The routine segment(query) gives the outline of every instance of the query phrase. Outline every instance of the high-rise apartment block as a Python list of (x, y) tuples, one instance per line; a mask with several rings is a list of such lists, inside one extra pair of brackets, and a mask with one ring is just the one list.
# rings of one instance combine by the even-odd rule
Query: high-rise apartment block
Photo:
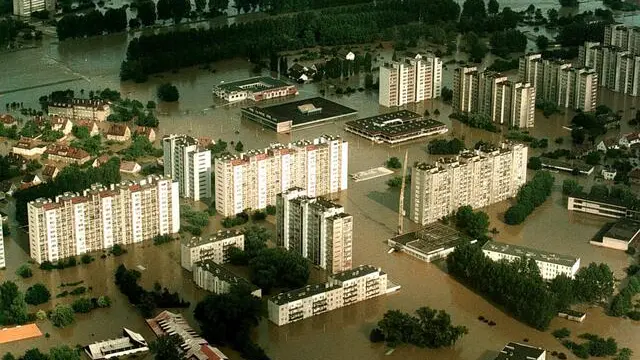
[(599, 79), (598, 73), (590, 67), (573, 67), (571, 63), (566, 61), (543, 59), (540, 54), (527, 54), (520, 58), (519, 65), (519, 74), (523, 82), (535, 84), (537, 100), (552, 103), (562, 107), (591, 111), (595, 110), (597, 102), (597, 90)]
[(46, 10), (51, 12), (55, 11), (55, 7), (56, 1), (54, 0), (13, 0), (13, 14), (17, 16), (28, 17), (33, 13), (38, 11), (42, 11)]
[(440, 58), (433, 56), (424, 56), (417, 54), (416, 56), (385, 64), (380, 67), (379, 78), (380, 89), (379, 94), (379, 104), (387, 107), (400, 106), (407, 104), (420, 102), (424, 100), (440, 97), (442, 85), (442, 62)]
[(631, 51), (615, 45), (602, 45), (598, 42), (586, 42), (579, 49), (579, 64), (585, 66), (595, 69), (598, 76), (599, 86), (604, 87), (615, 92), (619, 92), (633, 96), (640, 96), (640, 54), (635, 54)]
[(613, 24), (605, 26), (604, 43), (605, 46), (611, 45), (628, 51), (632, 54), (636, 55), (640, 55), (640, 27), (621, 24)]
[(294, 187), (305, 188), (307, 197), (315, 197), (338, 192), (347, 189), (348, 143), (339, 137), (326, 135), (310, 141), (302, 140), (287, 145), (273, 144), (265, 150), (251, 150), (238, 156), (228, 155), (215, 159), (215, 196), (216, 210), (224, 216), (232, 216), (246, 209), (263, 209), (270, 205), (276, 205), (276, 195)]
[(535, 87), (529, 83), (513, 82), (501, 74), (491, 71), (478, 72), (476, 67), (463, 67), (455, 70), (454, 74), (453, 105), (454, 110), (461, 112), (472, 113), (476, 112), (486, 116), (496, 123), (520, 127), (533, 127), (535, 110)]
[(175, 179), (179, 184), (180, 195), (198, 201), (203, 198), (212, 198), (211, 159), (211, 151), (202, 147), (197, 139), (187, 135), (178, 135), (172, 134), (164, 137), (162, 141), (163, 145), (164, 161), (164, 175)]
[(353, 216), (344, 213), (344, 208), (340, 205), (321, 198), (311, 198), (306, 196), (306, 190), (299, 188), (293, 188), (277, 196), (276, 209), (276, 243), (310, 260), (315, 264), (331, 273), (335, 273), (351, 269), (352, 265), (352, 248)]
[(6, 262), (4, 246), (3, 231), (3, 224), (1, 218), (0, 221), (0, 269), (2, 269), (6, 267)]
[(420, 163), (412, 169), (410, 212), (411, 220), (422, 225), (432, 223), (443, 217), (449, 215), (461, 206), (469, 205), (473, 208), (479, 208), (514, 197), (520, 188), (526, 181), (527, 152), (528, 148), (521, 144), (512, 144), (504, 143), (497, 147), (485, 147), (478, 150), (461, 152), (457, 157), (441, 160), (433, 164)]
[(41, 198), (27, 204), (28, 210), (30, 248), (30, 255), (38, 264), (46, 261), (55, 262), (61, 259), (86, 253), (110, 248), (117, 244), (123, 245), (136, 243), (161, 235), (177, 233), (180, 227), (178, 184), (167, 178), (151, 176), (138, 182), (124, 182), (107, 186), (96, 184), (81, 193), (67, 193), (57, 196), (54, 200)]

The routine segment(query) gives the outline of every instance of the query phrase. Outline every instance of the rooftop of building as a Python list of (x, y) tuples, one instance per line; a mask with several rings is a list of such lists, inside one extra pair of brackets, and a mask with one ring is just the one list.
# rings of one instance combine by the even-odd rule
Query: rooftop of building
[(316, 97), (308, 99), (262, 107), (255, 106), (241, 109), (243, 112), (262, 117), (272, 122), (277, 123), (292, 121), (294, 126), (326, 119), (333, 119), (357, 114), (356, 110), (339, 104), (321, 97)]
[(101, 100), (81, 99), (75, 98), (69, 100), (65, 102), (51, 102), (48, 106), (55, 107), (72, 107), (77, 106), (92, 107), (99, 110), (103, 110), (107, 105), (108, 107), (108, 102)]
[(618, 239), (619, 240), (630, 241), (639, 230), (640, 232), (640, 222), (627, 218), (623, 218), (617, 222), (613, 224), (609, 230), (605, 232), (604, 236), (610, 238)]
[(282, 305), (291, 302), (303, 299), (326, 292), (332, 290), (340, 288), (340, 285), (329, 285), (327, 282), (322, 284), (308, 285), (301, 288), (296, 289), (283, 293), (281, 293), (276, 296), (271, 298), (269, 301), (277, 305)]
[(527, 360), (538, 359), (545, 351), (544, 349), (524, 344), (510, 342), (505, 346), (495, 360)]
[(361, 265), (356, 268), (337, 273), (330, 276), (332, 279), (340, 281), (346, 281), (354, 279), (374, 273), (379, 272), (381, 275), (385, 273), (379, 268), (375, 267), (371, 265)]
[(416, 113), (406, 110), (401, 110), (394, 112), (350, 121), (345, 124), (348, 127), (374, 135), (383, 135), (391, 137), (412, 134), (423, 130), (446, 126), (444, 123), (431, 119), (427, 119)]
[(477, 159), (492, 157), (511, 152), (515, 149), (519, 149), (526, 148), (526, 146), (522, 144), (508, 142), (504, 142), (498, 145), (488, 144), (482, 145), (479, 149), (467, 150), (462, 150), (458, 156), (446, 157), (439, 158), (435, 163), (427, 163), (423, 162), (415, 165), (414, 168), (420, 170), (443, 169), (447, 166), (457, 166), (459, 163), (471, 161)]
[(0, 114), (0, 123), (4, 124), (5, 125), (12, 125), (16, 123), (17, 122), (15, 118), (12, 115), (8, 114)]
[(572, 256), (554, 253), (536, 249), (529, 248), (517, 245), (502, 243), (490, 240), (482, 246), (483, 250), (501, 253), (514, 256), (524, 257), (538, 261), (556, 264), (559, 265), (572, 267), (579, 259), (579, 258)]
[(201, 237), (183, 238), (182, 241), (183, 245), (191, 248), (200, 246), (216, 242), (244, 234), (242, 231), (238, 229), (235, 230), (220, 230), (214, 234), (207, 237)]
[(130, 128), (125, 124), (114, 124), (112, 125), (111, 125), (107, 132), (107, 135), (120, 136), (125, 136), (128, 130), (130, 132)]
[(342, 208), (343, 206), (335, 202), (334, 202), (322, 197), (319, 197), (315, 198), (311, 198), (314, 199), (312, 206), (320, 207), (321, 208), (326, 210), (331, 209), (333, 209)]
[(334, 135), (326, 135), (326, 134), (312, 140), (308, 140), (302, 139), (288, 144), (274, 143), (270, 144), (268, 148), (264, 149), (251, 149), (238, 155), (229, 153), (218, 156), (216, 159), (223, 161), (237, 162), (241, 163), (253, 157), (264, 158), (277, 154), (281, 154), (287, 152), (292, 152), (304, 148), (309, 149), (312, 147), (326, 146), (329, 141), (341, 140), (340, 136)]
[(47, 146), (46, 144), (34, 139), (30, 138), (22, 137), (14, 147), (23, 149), (27, 149), (42, 148)]
[(189, 135), (183, 134), (169, 134), (171, 135), (167, 135), (163, 136), (163, 141), (175, 141), (176, 143), (177, 144), (185, 146), (189, 146), (198, 145), (198, 140), (195, 138)]
[(259, 288), (253, 284), (246, 279), (235, 274), (231, 271), (220, 264), (215, 263), (213, 260), (207, 259), (195, 263), (196, 266), (212, 274), (216, 277), (230, 284), (244, 284), (248, 286), (253, 290), (257, 290)]
[(122, 338), (112, 339), (102, 341), (86, 346), (85, 349), (92, 359), (101, 359), (106, 358), (107, 355), (123, 351), (129, 350), (133, 348), (144, 348), (148, 345), (146, 341), (141, 335), (126, 328), (123, 328)]
[(75, 159), (79, 160), (80, 159), (84, 159), (90, 157), (89, 153), (83, 149), (73, 147), (64, 145), (53, 144), (46, 149), (45, 154)]
[(406, 246), (426, 255), (435, 252), (455, 247), (463, 243), (471, 241), (456, 230), (439, 222), (435, 222), (427, 225), (416, 231), (400, 235), (390, 239), (392, 241)]
[(590, 172), (593, 168), (593, 166), (580, 161), (565, 161), (557, 159), (553, 159), (544, 157), (540, 157), (541, 162), (543, 166), (553, 167), (554, 168), (573, 169), (577, 169), (581, 172)]
[(284, 87), (292, 85), (285, 81), (277, 79), (267, 76), (259, 76), (246, 79), (228, 82), (223, 82), (215, 86), (214, 88), (218, 88), (227, 91), (248, 91), (256, 92), (263, 91), (269, 89)]

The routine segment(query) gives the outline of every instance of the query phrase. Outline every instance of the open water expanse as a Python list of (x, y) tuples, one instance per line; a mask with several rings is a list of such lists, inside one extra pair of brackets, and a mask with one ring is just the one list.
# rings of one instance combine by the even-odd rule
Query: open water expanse
[[(283, 327), (276, 327), (265, 318), (257, 330), (256, 339), (273, 359), (448, 359), (477, 360), (492, 359), (506, 342), (529, 339), (529, 343), (568, 353), (550, 333), (537, 331), (515, 320), (450, 277), (435, 264), (426, 264), (402, 254), (388, 254), (385, 240), (394, 234), (397, 224), (398, 190), (387, 190), (385, 183), (389, 176), (371, 180), (349, 184), (349, 189), (341, 194), (339, 200), (354, 217), (354, 264), (370, 264), (381, 267), (402, 288), (398, 293), (364, 302)], [(120, 83), (118, 75), (129, 35), (121, 34), (105, 37), (58, 42), (47, 38), (39, 48), (0, 54), (0, 105), (14, 101), (36, 108), (38, 98), (54, 90), (69, 88), (88, 91), (107, 87), (120, 90), (123, 95), (143, 101), (154, 100), (157, 84), (170, 81), (179, 87), (181, 97), (178, 104), (159, 104), (160, 135), (177, 132), (243, 142), (246, 149), (265, 146), (276, 141), (282, 142), (315, 137), (324, 133), (341, 135), (350, 142), (349, 169), (352, 173), (380, 166), (388, 156), (402, 157), (405, 150), (409, 150), (409, 163), (432, 160), (426, 151), (426, 140), (396, 147), (377, 145), (344, 132), (342, 122), (330, 123), (280, 136), (239, 119), (240, 105), (214, 107), (210, 88), (216, 83), (249, 77), (251, 65), (244, 59), (214, 63), (215, 72), (193, 68), (153, 77), (145, 84)], [(0, 352), (9, 351), (20, 353), (31, 347), (48, 348), (62, 343), (83, 345), (119, 335), (122, 326), (140, 332), (149, 340), (154, 338), (143, 319), (118, 291), (113, 283), (113, 273), (120, 262), (130, 267), (143, 266), (142, 285), (149, 289), (156, 280), (193, 303), (185, 312), (194, 324), (190, 310), (206, 293), (194, 287), (189, 274), (179, 266), (179, 247), (178, 242), (157, 247), (147, 243), (128, 248), (129, 253), (117, 258), (97, 259), (93, 264), (52, 272), (34, 271), (34, 277), (18, 281), (23, 290), (37, 282), (43, 282), (56, 294), (63, 291), (58, 284), (83, 280), (92, 287), (91, 296), (109, 295), (114, 300), (113, 307), (79, 316), (75, 324), (68, 329), (53, 329), (48, 321), (38, 323), (43, 331), (52, 334), (48, 340), (44, 337), (0, 346)], [(498, 203), (484, 210), (491, 215), (491, 226), (499, 230), (497, 240), (581, 257), (583, 265), (593, 261), (608, 263), (620, 279), (631, 258), (622, 252), (594, 247), (587, 243), (606, 221), (598, 217), (568, 213), (559, 190), (563, 175), (556, 174), (556, 192), (520, 226), (507, 226), (501, 220), (509, 202)], [(454, 323), (467, 326), (470, 333), (453, 347), (436, 351), (403, 346), (387, 357), (383, 345), (369, 343), (368, 333), (388, 308), (411, 312), (421, 306), (443, 309), (450, 313)], [(604, 315), (601, 308), (590, 308), (585, 322), (581, 324), (555, 318), (550, 328), (568, 327), (575, 334), (587, 332), (616, 337), (620, 346), (629, 347), (640, 355), (639, 323)], [(421, 113), (426, 109), (440, 111), (439, 119), (450, 126), (450, 135), (464, 138), (469, 146), (481, 139), (497, 142), (504, 136), (469, 128), (448, 118), (451, 108), (439, 101), (431, 101), (412, 109)], [(15, 279), (14, 270), (29, 259), (26, 234), (17, 232), (13, 223), (14, 236), (5, 239), (8, 269), (0, 273), (0, 280)], [(375, 92), (358, 92), (350, 96), (327, 95), (332, 100), (356, 109), (362, 117), (390, 111), (379, 106)], [(561, 127), (569, 123), (572, 115), (568, 112), (545, 120), (539, 113), (532, 135), (549, 138), (551, 149), (557, 145), (552, 140), (563, 135), (569, 144), (569, 132)], [(635, 112), (638, 99), (603, 92), (599, 101), (625, 113), (621, 132), (629, 130), (626, 122)], [(327, 85), (308, 84), (300, 87), (299, 99), (318, 95), (322, 87), (331, 93)], [(500, 4), (520, 11), (530, 3), (520, 0), (504, 0)], [(558, 3), (554, 0), (545, 0), (535, 4), (545, 11)], [(490, 327), (476, 319), (481, 315), (496, 322), (496, 326)], [(581, 5), (580, 11), (597, 7), (601, 2), (591, 1)], [(451, 64), (445, 72), (444, 85), (451, 87)], [(638, 16), (627, 16), (619, 21), (640, 24)], [(73, 299), (53, 299), (45, 308)], [(392, 51), (388, 49), (379, 54), (381, 58), (390, 59)], [(405, 228), (414, 229), (415, 225), (406, 220)], [(364, 80), (352, 77), (352, 86)], [(224, 348), (234, 360), (240, 357)]]

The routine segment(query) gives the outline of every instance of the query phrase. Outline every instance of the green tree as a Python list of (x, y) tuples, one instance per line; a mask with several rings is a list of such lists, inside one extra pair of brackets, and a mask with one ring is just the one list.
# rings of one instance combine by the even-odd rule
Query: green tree
[(72, 304), (72, 308), (75, 313), (89, 313), (94, 307), (92, 302), (89, 298), (83, 297), (82, 298), (76, 299)]
[(235, 146), (235, 151), (238, 152), (242, 152), (244, 150), (244, 146), (242, 142), (240, 141), (238, 141)]
[(420, 347), (437, 348), (451, 346), (461, 337), (468, 332), (467, 328), (463, 326), (455, 326), (451, 325), (450, 316), (442, 310), (436, 310), (426, 307), (422, 307), (416, 310), (417, 317), (394, 310), (387, 311), (378, 324), (378, 328), (391, 348), (403, 343), (408, 343)]
[(154, 355), (156, 360), (180, 360), (185, 359), (180, 351), (180, 347), (181, 341), (179, 335), (174, 335), (172, 336), (162, 336), (158, 338), (150, 344), (150, 349)]
[(16, 360), (15, 356), (12, 353), (8, 352), (3, 355), (2, 360)]
[(176, 24), (181, 22), (181, 20), (189, 14), (191, 10), (191, 2), (188, 0), (171, 0), (172, 10), (172, 17)]
[(307, 283), (310, 273), (309, 265), (306, 259), (295, 253), (282, 248), (268, 248), (262, 250), (253, 258), (249, 262), (249, 266), (251, 273), (251, 281), (265, 292), (269, 292), (272, 287), (277, 287), (298, 288), (303, 286)]
[(24, 355), (21, 359), (24, 360), (49, 360), (47, 354), (43, 353), (38, 349), (37, 348), (33, 348), (26, 351)]
[(565, 338), (570, 336), (571, 332), (570, 330), (565, 327), (562, 327), (564, 328), (557, 329), (552, 332), (552, 335), (556, 338), (560, 339)]
[(51, 297), (51, 295), (49, 291), (43, 283), (37, 283), (32, 286), (28, 288), (25, 294), (25, 303), (32, 305), (37, 305), (45, 303), (49, 301)]
[(170, 18), (171, 18), (172, 10), (171, 0), (159, 0), (157, 4), (157, 15), (158, 19), (162, 20), (166, 20)]
[(488, 14), (493, 15), (494, 15), (498, 14), (499, 10), (499, 4), (497, 0), (489, 0), (489, 1), (487, 5), (487, 10)]
[(72, 324), (75, 320), (74, 311), (71, 306), (63, 304), (58, 304), (51, 312), (49, 316), (51, 321), (54, 326), (62, 328)]
[(536, 44), (538, 48), (539, 51), (543, 51), (547, 49), (549, 45), (549, 40), (546, 36), (542, 35), (539, 35), (536, 39)]
[(76, 138), (81, 139), (85, 139), (90, 137), (90, 133), (88, 128), (85, 126), (78, 126), (74, 125), (72, 129), (72, 133)]
[(6, 281), (0, 285), (0, 324), (4, 325), (23, 324), (27, 321), (27, 308), (26, 303), (22, 294), (15, 283), (10, 281)]
[(203, 12), (206, 6), (206, 0), (195, 0), (195, 7), (197, 12)]
[(77, 349), (73, 349), (66, 345), (62, 345), (60, 346), (54, 347), (49, 350), (49, 360), (80, 360), (81, 358), (79, 351)]
[(563, 274), (555, 277), (549, 284), (549, 288), (556, 296), (556, 307), (562, 310), (567, 309), (576, 301), (574, 284), (572, 279)]
[(629, 360), (632, 358), (633, 352), (631, 349), (627, 348), (622, 348), (617, 355), (614, 360)]
[(402, 168), (402, 164), (398, 158), (396, 157), (390, 157), (386, 162), (386, 167), (392, 169), (397, 169)]
[(29, 278), (33, 276), (33, 273), (29, 265), (27, 264), (22, 264), (16, 271), (16, 275), (17, 275), (23, 278)]
[(461, 206), (456, 212), (455, 216), (456, 226), (463, 231), (469, 236), (474, 239), (482, 238), (488, 232), (489, 222), (489, 218), (487, 214), (481, 211), (474, 212), (471, 206)]
[(587, 267), (583, 267), (576, 273), (575, 280), (575, 284), (576, 296), (581, 300), (585, 302), (595, 302), (604, 301), (613, 294), (614, 284), (614, 277), (612, 272), (608, 265), (601, 263), (602, 264), (590, 263)]
[(577, 0), (559, 0), (560, 5), (563, 7), (578, 7), (579, 3), (579, 1)]
[[(144, 26), (149, 26), (154, 24), (156, 20), (156, 7), (155, 3), (151, 0), (146, 0), (138, 3), (137, 6), (138, 17)], [(167, 2), (164, 0), (159, 0), (158, 5), (160, 8), (160, 2)], [(165, 7), (165, 4), (161, 5)]]
[(532, 170), (541, 170), (542, 168), (542, 162), (540, 158), (541, 157), (531, 157), (528, 162), (527, 165), (528, 168)]
[(583, 192), (583, 187), (576, 181), (572, 179), (564, 179), (563, 184), (562, 191), (564, 195), (571, 196), (575, 194), (579, 194)]
[[(164, 83), (158, 87), (157, 92), (157, 96), (161, 101), (170, 102), (174, 102), (179, 100), (179, 93), (177, 87), (169, 83)], [(178, 0), (181, 1), (183, 0)]]
[(585, 158), (585, 162), (590, 165), (599, 165), (600, 163), (601, 156), (600, 152), (596, 151), (590, 151)]

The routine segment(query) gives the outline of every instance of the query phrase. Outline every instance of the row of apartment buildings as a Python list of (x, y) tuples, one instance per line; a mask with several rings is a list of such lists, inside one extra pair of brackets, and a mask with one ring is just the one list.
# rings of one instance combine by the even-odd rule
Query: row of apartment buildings
[(309, 259), (312, 263), (332, 273), (338, 273), (352, 268), (353, 217), (345, 212), (341, 205), (321, 198), (313, 198), (306, 196), (306, 190), (299, 188), (293, 188), (277, 195), (276, 212), (276, 244)]
[(424, 100), (436, 98), (441, 96), (442, 82), (442, 62), (440, 58), (433, 56), (424, 56), (419, 53), (411, 57), (408, 57), (400, 61), (394, 61), (387, 63), (380, 67), (379, 74), (379, 104), (387, 107), (400, 106), (407, 104), (420, 102)]
[(488, 116), (493, 122), (523, 128), (533, 127), (535, 122), (536, 87), (528, 82), (514, 82), (499, 73), (487, 70), (479, 72), (477, 67), (460, 67), (454, 72), (452, 105), (455, 111), (467, 113), (479, 113)]
[(560, 107), (575, 109), (580, 109), (585, 112), (594, 111), (597, 103), (597, 89), (599, 81), (598, 73), (591, 67), (575, 67), (568, 61), (552, 59), (543, 59), (541, 53), (523, 55), (519, 61), (519, 77), (522, 81), (530, 83), (536, 90), (536, 100), (554, 104)]
[(270, 205), (276, 205), (276, 195), (294, 187), (306, 188), (306, 195), (312, 197), (321, 196), (346, 190), (348, 185), (348, 143), (339, 137), (326, 135), (310, 141), (302, 140), (285, 145), (273, 144), (263, 150), (252, 150), (239, 155), (226, 155), (215, 159), (215, 198), (216, 210), (224, 216), (232, 216), (248, 209), (263, 209)]
[(619, 92), (633, 96), (640, 96), (640, 55), (634, 54), (630, 51), (614, 45), (603, 45), (599, 42), (586, 42), (579, 49), (579, 57), (578, 61), (580, 65), (595, 69), (599, 80), (599, 86), (604, 87), (615, 92)]
[(200, 141), (190, 136), (186, 135), (171, 134), (163, 137), (162, 141), (163, 153), (164, 175), (176, 180), (179, 184), (179, 191), (181, 196), (198, 201), (203, 198), (212, 198), (212, 190), (211, 151), (203, 147)]
[(67, 193), (57, 196), (54, 200), (41, 198), (27, 204), (28, 211), (30, 255), (36, 262), (41, 263), (45, 261), (55, 262), (61, 259), (110, 248), (117, 244), (127, 245), (150, 239), (157, 235), (172, 234), (177, 233), (180, 228), (178, 189), (178, 183), (170, 179), (157, 176), (150, 176), (138, 182), (124, 182), (107, 186), (96, 184), (81, 193)]
[(412, 172), (410, 203), (410, 217), (412, 221), (422, 225), (431, 223), (454, 212), (458, 207), (468, 205), (475, 209), (483, 207), (514, 197), (526, 180), (528, 147), (521, 144), (503, 143), (496, 147), (486, 146), (478, 150), (461, 152), (457, 157), (442, 159), (433, 164), (420, 163), (413, 167)]

